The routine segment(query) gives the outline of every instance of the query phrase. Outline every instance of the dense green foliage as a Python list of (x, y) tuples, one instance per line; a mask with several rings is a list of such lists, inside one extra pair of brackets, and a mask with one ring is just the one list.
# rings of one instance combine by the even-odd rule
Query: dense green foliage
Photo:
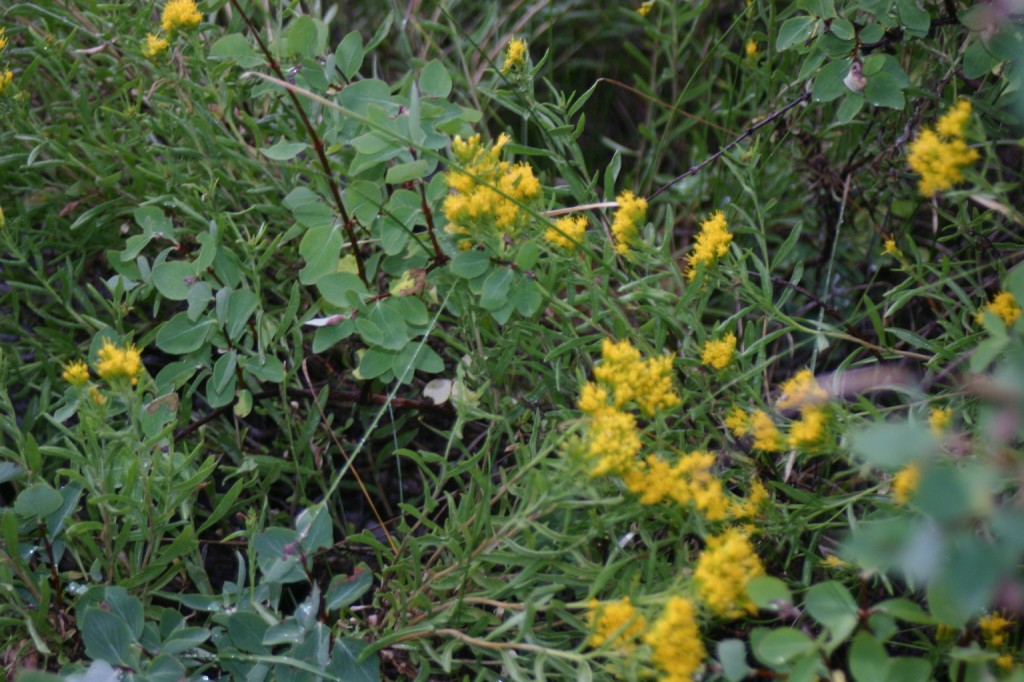
[(262, 3), (241, 0), (15, 3), (0, 9), (0, 579), (0, 660), (10, 678), (328, 680), (553, 679), (1021, 680), (1024, 448), (1024, 282), (1021, 198), (1024, 33), (1015, 3), (917, 0), (589, 3), (580, 2)]

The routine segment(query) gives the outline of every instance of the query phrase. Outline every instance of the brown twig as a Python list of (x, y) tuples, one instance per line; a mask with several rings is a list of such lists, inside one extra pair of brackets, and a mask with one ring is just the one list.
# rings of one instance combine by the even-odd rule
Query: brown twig
[[(369, 286), (364, 264), (359, 252), (354, 217), (350, 217), (344, 205), (340, 192), (324, 150), (323, 142), (317, 133), (294, 91), (286, 89), (288, 95), (311, 140), (319, 162), (326, 176), (333, 201), (342, 220), (344, 229), (349, 240), (356, 262), (359, 276), (364, 285)], [(241, 16), (254, 37), (270, 68), (283, 81), (287, 80), (279, 65), (262, 39), (258, 30), (250, 18), (242, 9), (238, 0), (231, 0), (232, 5)]]

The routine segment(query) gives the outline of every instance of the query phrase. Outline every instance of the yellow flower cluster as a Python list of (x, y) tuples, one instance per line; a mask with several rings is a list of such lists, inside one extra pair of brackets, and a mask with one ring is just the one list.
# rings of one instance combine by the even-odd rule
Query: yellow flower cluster
[(771, 415), (760, 409), (748, 413), (738, 406), (733, 406), (725, 418), (725, 427), (738, 438), (751, 436), (753, 448), (764, 452), (781, 452), (785, 447), (809, 453), (821, 452), (829, 441), (830, 411), (820, 403), (828, 399), (829, 394), (817, 381), (810, 370), (802, 370), (782, 386), (782, 395), (777, 403), (777, 408), (781, 410), (799, 407), (801, 417), (790, 425), (788, 436), (783, 435)]
[(615, 214), (611, 228), (617, 253), (622, 254), (628, 253), (636, 241), (640, 228), (646, 221), (648, 203), (646, 199), (637, 196), (632, 192), (627, 190), (620, 194), (616, 199), (619, 206)]
[(793, 423), (790, 427), (788, 439), (788, 446), (793, 449), (809, 453), (819, 452), (827, 442), (828, 428), (828, 418), (829, 414), (825, 407), (813, 405), (805, 405), (801, 411), (801, 418)]
[(161, 15), (161, 27), (165, 33), (172, 34), (181, 29), (189, 29), (198, 27), (202, 21), (203, 17), (194, 0), (168, 0)]
[(782, 394), (776, 405), (777, 409), (782, 410), (797, 408), (801, 408), (808, 405), (814, 405), (826, 401), (829, 396), (828, 392), (818, 383), (812, 372), (808, 368), (798, 372), (782, 385)]
[(646, 619), (638, 613), (628, 596), (620, 600), (601, 602), (595, 599), (589, 601), (588, 625), (591, 633), (587, 641), (589, 646), (595, 648), (606, 645), (626, 653), (630, 652), (636, 647), (636, 640), (642, 636), (646, 628)]
[[(0, 95), (2, 95), (5, 90), (13, 80), (13, 72), (8, 68), (0, 70)], [(0, 54), (4, 51), (8, 43), (8, 40), (5, 35), (5, 28), (0, 27)]]
[(759, 49), (758, 43), (753, 40), (748, 40), (745, 45), (745, 52), (748, 59), (754, 59), (758, 53)]
[(62, 376), (63, 380), (75, 387), (82, 388), (89, 380), (89, 371), (88, 367), (84, 361), (78, 360), (64, 365)]
[(949, 426), (952, 420), (953, 413), (952, 408), (934, 408), (929, 411), (928, 422), (934, 435), (941, 435)]
[(653, 662), (662, 673), (661, 682), (690, 682), (701, 667), (706, 654), (695, 616), (695, 607), (691, 601), (682, 597), (672, 597), (667, 601), (662, 614), (644, 638), (645, 643), (651, 647)]
[(508, 73), (512, 71), (521, 69), (526, 65), (527, 51), (527, 46), (525, 41), (521, 39), (511, 39), (506, 48), (504, 63), (501, 69), (502, 73)]
[(985, 311), (991, 312), (999, 316), (1007, 326), (1011, 326), (1021, 315), (1021, 308), (1012, 293), (1005, 291), (1001, 291), (982, 309), (976, 313), (975, 319), (978, 324), (982, 324)]
[(897, 244), (894, 238), (890, 237), (885, 239), (883, 246), (883, 251), (885, 255), (891, 256), (897, 258), (901, 257), (902, 253)]
[(737, 343), (737, 339), (734, 333), (730, 332), (718, 340), (708, 340), (705, 344), (702, 350), (702, 363), (717, 370), (722, 370), (730, 364), (734, 356)]
[(445, 198), (442, 208), (449, 223), (447, 231), (454, 234), (513, 234), (527, 222), (529, 215), (522, 207), (539, 198), (542, 193), (541, 186), (530, 165), (526, 163), (511, 164), (501, 159), (502, 149), (511, 139), (504, 133), (489, 147), (481, 143), (480, 135), (476, 134), (465, 140), (458, 136), (453, 141), (453, 151), (456, 158), (463, 166), (465, 170), (451, 170), (444, 177), (454, 193)]
[(646, 17), (654, 6), (655, 2), (654, 0), (649, 0), (642, 3), (636, 10), (639, 15), (643, 17)]
[(686, 274), (688, 280), (693, 280), (700, 266), (707, 268), (714, 264), (718, 259), (726, 255), (733, 236), (728, 230), (728, 225), (723, 212), (718, 211), (708, 219), (701, 223), (701, 230), (697, 235), (693, 250), (688, 257), (688, 266)]
[(919, 484), (921, 473), (921, 469), (916, 463), (912, 463), (901, 469), (893, 475), (891, 486), (893, 502), (898, 505), (902, 506), (908, 503)]
[(969, 100), (961, 99), (953, 108), (938, 120), (934, 129), (925, 128), (911, 144), (908, 153), (908, 163), (913, 171), (920, 175), (918, 187), (920, 194), (929, 198), (940, 191), (948, 190), (963, 180), (962, 169), (974, 163), (980, 156), (977, 150), (969, 148), (964, 140), (965, 130), (970, 118), (972, 108)]
[(1005, 631), (1013, 624), (1012, 621), (997, 613), (992, 613), (980, 618), (978, 622), (979, 627), (982, 631), (984, 639), (989, 646), (998, 647), (1002, 646), (1006, 641)]
[(595, 378), (612, 388), (615, 407), (619, 408), (634, 402), (644, 415), (650, 417), (660, 410), (678, 406), (681, 402), (672, 385), (672, 356), (665, 356), (642, 360), (639, 350), (635, 349), (628, 340), (616, 343), (606, 338), (602, 345), (602, 363), (594, 372)]
[(587, 219), (583, 216), (565, 216), (556, 220), (553, 227), (548, 229), (544, 236), (547, 241), (558, 247), (568, 250), (573, 250), (582, 242), (587, 226)]
[(585, 457), (594, 463), (590, 473), (595, 477), (613, 473), (622, 474), (631, 470), (635, 465), (635, 459), (642, 446), (639, 433), (634, 415), (606, 406), (591, 413), (585, 443)]
[(104, 380), (111, 381), (126, 379), (130, 381), (132, 385), (136, 384), (143, 370), (140, 353), (133, 344), (129, 344), (122, 348), (118, 347), (107, 339), (98, 352), (98, 362), (95, 369), (98, 375)]
[(9, 40), (5, 37), (5, 28), (0, 27), (0, 52), (3, 52), (7, 45)]
[(168, 49), (169, 45), (169, 41), (165, 38), (156, 34), (151, 33), (146, 36), (146, 44), (143, 50), (143, 56), (150, 58), (154, 58), (158, 56)]
[(744, 612), (754, 614), (757, 609), (747, 594), (747, 584), (751, 579), (765, 574), (765, 569), (746, 532), (737, 528), (730, 528), (720, 535), (709, 538), (706, 549), (700, 555), (693, 575), (698, 585), (700, 597), (706, 606), (718, 615), (730, 618), (740, 617)]
[(628, 489), (639, 497), (641, 504), (654, 505), (670, 499), (683, 506), (692, 504), (710, 521), (724, 521), (732, 510), (721, 482), (712, 471), (716, 458), (710, 453), (698, 451), (681, 456), (674, 465), (655, 455), (648, 456), (642, 463), (636, 464), (630, 470), (623, 473), (623, 481)]
[(734, 406), (726, 418), (725, 423), (730, 432), (739, 438), (751, 436), (753, 440), (752, 446), (756, 449), (765, 452), (780, 452), (783, 448), (785, 441), (782, 434), (768, 413), (759, 409), (748, 415), (740, 406)]

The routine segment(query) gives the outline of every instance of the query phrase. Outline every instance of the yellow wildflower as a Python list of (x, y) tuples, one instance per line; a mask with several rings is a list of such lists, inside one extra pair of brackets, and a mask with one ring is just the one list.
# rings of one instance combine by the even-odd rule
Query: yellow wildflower
[(645, 416), (653, 416), (657, 411), (677, 406), (681, 401), (672, 386), (672, 356), (665, 356), (641, 360), (640, 352), (627, 340), (617, 343), (605, 338), (602, 347), (602, 363), (594, 372), (595, 378), (613, 388), (615, 406), (620, 408), (631, 402), (635, 403)]
[(642, 447), (634, 415), (607, 407), (595, 412), (591, 417), (585, 440), (586, 447), (585, 457), (595, 463), (590, 474), (595, 477), (613, 473), (622, 473), (633, 469), (636, 456)]
[(745, 51), (746, 55), (749, 59), (753, 59), (757, 54), (759, 50), (759, 47), (757, 42), (753, 40), (748, 40), (745, 45)]
[(5, 28), (0, 27), (0, 52), (2, 52), (6, 47), (8, 43), (8, 39), (5, 36)]
[(97, 373), (103, 380), (112, 381), (123, 379), (129, 379), (134, 386), (137, 382), (143, 370), (140, 353), (134, 346), (130, 344), (120, 349), (107, 338), (98, 352), (99, 361), (95, 368)]
[(938, 119), (935, 128), (938, 134), (947, 138), (963, 138), (965, 134), (965, 130), (972, 111), (972, 105), (970, 101), (966, 99), (960, 99), (948, 112)]
[(731, 515), (737, 519), (750, 519), (756, 517), (761, 509), (770, 499), (768, 492), (764, 486), (760, 481), (755, 479), (751, 485), (749, 494), (741, 501), (735, 502), (732, 506)]
[(826, 441), (827, 431), (828, 414), (824, 408), (819, 406), (806, 406), (801, 413), (801, 419), (793, 423), (790, 428), (788, 443), (790, 448), (810, 453), (819, 452)]
[(1013, 655), (1009, 654), (1004, 654), (999, 656), (996, 660), (997, 666), (1005, 670), (1011, 669), (1014, 665), (1015, 661)]
[(981, 310), (976, 313), (975, 318), (980, 325), (983, 322), (984, 312), (989, 311), (999, 316), (1007, 326), (1011, 326), (1021, 315), (1021, 308), (1012, 293), (1005, 291), (1001, 291)]
[(940, 191), (948, 190), (963, 180), (962, 169), (974, 163), (980, 156), (977, 150), (970, 149), (964, 140), (965, 129), (971, 115), (971, 103), (967, 100), (961, 100), (937, 121), (935, 129), (924, 128), (908, 148), (908, 164), (920, 177), (918, 189), (923, 196), (930, 197)]
[(649, 0), (642, 3), (636, 10), (639, 15), (643, 17), (647, 16), (655, 4), (655, 0)]
[(828, 392), (820, 386), (810, 369), (803, 369), (782, 385), (782, 394), (776, 404), (777, 409), (782, 410), (820, 403), (828, 399)]
[(902, 256), (902, 254), (894, 238), (890, 237), (884, 240), (883, 252), (887, 255), (898, 258)]
[(764, 410), (756, 410), (750, 417), (749, 434), (754, 437), (753, 447), (764, 452), (780, 452), (783, 448), (784, 440), (782, 435), (770, 416)]
[(5, 226), (6, 222), (6, 220), (2, 207), (0, 207), (0, 227), (1, 227)]
[(89, 370), (87, 364), (79, 359), (77, 361), (64, 365), (62, 376), (63, 380), (76, 387), (82, 387), (89, 381)]
[(729, 245), (734, 237), (728, 231), (728, 224), (722, 211), (718, 211), (708, 219), (701, 223), (701, 230), (698, 234), (692, 251), (688, 257), (687, 279), (692, 280), (696, 275), (699, 266), (710, 267), (720, 258), (727, 254)]
[(934, 408), (929, 411), (928, 421), (933, 433), (939, 435), (948, 428), (952, 419), (952, 408)]
[(983, 636), (987, 644), (992, 647), (1000, 647), (1005, 643), (1006, 639), (1005, 631), (1013, 624), (1011, 620), (1007, 619), (1000, 614), (996, 613), (992, 613), (980, 618), (978, 622), (978, 627), (982, 630)]
[(478, 134), (464, 140), (458, 136), (452, 141), (453, 152), (457, 160), (464, 165), (466, 171), (450, 170), (444, 177), (454, 193), (445, 198), (442, 208), (449, 223), (448, 232), (459, 234), (471, 234), (471, 229), (480, 233), (495, 232), (502, 234), (515, 232), (527, 222), (529, 215), (521, 206), (532, 202), (541, 196), (541, 186), (530, 165), (525, 163), (513, 164), (501, 160), (502, 149), (511, 139), (504, 133), (491, 146), (483, 146)]
[(898, 471), (893, 476), (891, 484), (892, 496), (894, 503), (901, 506), (907, 504), (918, 486), (921, 474), (921, 468), (915, 463), (911, 463)]
[(749, 415), (737, 405), (733, 405), (726, 417), (725, 422), (725, 427), (737, 437), (742, 437), (750, 434), (751, 428)]
[(587, 641), (589, 646), (595, 648), (606, 645), (628, 653), (635, 648), (637, 639), (642, 636), (646, 628), (646, 622), (643, 616), (639, 614), (628, 597), (619, 600), (604, 602), (593, 599), (588, 602), (589, 612), (587, 619), (591, 633)]
[(640, 496), (640, 504), (653, 505), (670, 499), (683, 506), (692, 504), (710, 521), (724, 520), (729, 515), (730, 507), (720, 480), (711, 472), (716, 458), (710, 453), (697, 451), (682, 456), (674, 466), (659, 457), (652, 454), (623, 474), (623, 480), (628, 490)]
[(757, 609), (747, 594), (747, 584), (751, 579), (765, 574), (765, 570), (746, 533), (733, 527), (719, 535), (708, 539), (707, 546), (698, 559), (694, 572), (694, 578), (698, 585), (700, 598), (709, 609), (718, 615), (730, 618), (738, 618), (745, 613), (754, 614)]
[(710, 340), (706, 342), (702, 351), (702, 363), (717, 370), (722, 370), (730, 364), (733, 358), (737, 344), (737, 340), (734, 333), (730, 332), (721, 339), (716, 341)]
[(573, 250), (582, 242), (587, 225), (587, 220), (585, 216), (564, 216), (555, 221), (553, 228), (549, 228), (544, 235), (545, 239), (556, 246), (569, 250)]
[(161, 15), (161, 26), (165, 33), (172, 34), (181, 29), (195, 28), (199, 26), (203, 18), (194, 0), (168, 0)]
[(167, 39), (152, 33), (149, 33), (146, 39), (146, 45), (143, 50), (143, 56), (150, 58), (156, 57), (163, 53), (169, 46), (169, 42)]
[(826, 567), (836, 569), (845, 568), (849, 566), (848, 562), (844, 561), (837, 554), (828, 554), (822, 562), (822, 565)]
[(13, 72), (9, 69), (0, 72), (0, 94), (3, 94), (6, 88), (10, 85), (13, 80)]
[(90, 386), (89, 390), (89, 394), (90, 398), (94, 404), (101, 407), (107, 403), (107, 399), (99, 390), (96, 386)]
[(648, 204), (646, 199), (635, 196), (633, 192), (627, 190), (620, 194), (616, 199), (619, 205), (614, 217), (611, 230), (615, 243), (616, 251), (621, 254), (626, 254), (635, 243), (641, 226), (645, 223)]
[(690, 600), (682, 597), (672, 597), (667, 602), (662, 614), (644, 638), (645, 643), (651, 647), (653, 663), (665, 674), (659, 679), (663, 682), (690, 682), (701, 667), (706, 654), (697, 623), (694, 605)]
[(506, 73), (523, 68), (526, 64), (527, 50), (527, 46), (525, 41), (521, 39), (511, 39), (506, 48), (504, 63), (501, 69), (502, 73)]
[(585, 413), (593, 415), (601, 409), (608, 407), (608, 401), (609, 395), (607, 390), (592, 382), (587, 382), (583, 388), (578, 403), (579, 409)]

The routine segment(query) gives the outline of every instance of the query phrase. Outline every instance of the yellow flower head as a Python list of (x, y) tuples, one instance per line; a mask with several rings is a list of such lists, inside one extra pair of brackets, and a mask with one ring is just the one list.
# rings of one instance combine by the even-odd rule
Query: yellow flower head
[(1007, 326), (1011, 326), (1021, 316), (1021, 308), (1012, 293), (1005, 291), (1001, 291), (981, 310), (976, 313), (975, 319), (980, 325), (983, 321), (983, 314), (986, 310), (999, 316)]
[(622, 412), (613, 408), (607, 407), (596, 411), (591, 417), (585, 440), (586, 447), (584, 456), (594, 463), (590, 474), (595, 477), (613, 473), (622, 473), (632, 469), (637, 455), (642, 446), (635, 418), (632, 414)]
[(884, 241), (883, 252), (887, 255), (894, 257), (899, 258), (902, 254), (895, 240), (891, 236)]
[(109, 382), (121, 379), (128, 379), (134, 385), (143, 371), (140, 353), (131, 343), (123, 348), (117, 347), (107, 338), (98, 352), (99, 361), (95, 368), (98, 375), (103, 379)]
[(589, 612), (587, 619), (591, 632), (587, 642), (589, 646), (595, 648), (605, 645), (627, 653), (635, 648), (637, 639), (642, 636), (646, 628), (646, 622), (643, 616), (638, 613), (628, 597), (619, 600), (603, 602), (593, 599), (588, 602)]
[(627, 190), (620, 194), (616, 199), (619, 205), (614, 217), (611, 229), (615, 244), (616, 251), (621, 254), (626, 254), (635, 243), (640, 229), (646, 221), (648, 203), (646, 199), (637, 196), (632, 192)]
[(736, 337), (734, 333), (730, 332), (719, 340), (715, 341), (710, 340), (706, 342), (702, 351), (702, 363), (717, 370), (722, 370), (730, 364), (734, 356), (737, 343)]
[(595, 378), (613, 389), (615, 407), (620, 408), (633, 401), (645, 416), (652, 416), (660, 410), (675, 407), (681, 402), (672, 385), (672, 356), (664, 356), (642, 360), (639, 351), (627, 340), (617, 343), (605, 338), (602, 347), (602, 363), (594, 372)]
[(169, 42), (167, 39), (152, 33), (147, 35), (146, 44), (143, 50), (143, 56), (150, 58), (156, 57), (163, 53), (169, 46)]
[(725, 521), (730, 511), (730, 505), (721, 482), (713, 473), (715, 456), (707, 452), (697, 451), (682, 456), (674, 465), (652, 454), (623, 474), (623, 481), (630, 492), (639, 495), (641, 504), (652, 505), (671, 499), (681, 506), (692, 505), (710, 521)]
[(949, 138), (963, 138), (972, 110), (972, 105), (970, 101), (966, 99), (960, 99), (948, 112), (938, 119), (935, 128), (939, 135)]
[(894, 474), (892, 479), (891, 486), (893, 502), (898, 505), (902, 506), (908, 503), (916, 490), (920, 481), (921, 471), (920, 467), (915, 463), (911, 463)]
[(89, 369), (85, 362), (78, 360), (64, 365), (62, 376), (63, 380), (76, 387), (82, 387), (89, 381)]
[(527, 52), (527, 46), (525, 41), (521, 39), (511, 39), (506, 48), (504, 63), (501, 69), (502, 73), (506, 73), (523, 68), (526, 64)]
[(700, 556), (694, 571), (694, 578), (698, 585), (700, 598), (712, 612), (728, 618), (738, 618), (745, 613), (754, 614), (757, 609), (747, 594), (747, 584), (751, 579), (765, 574), (765, 570), (746, 533), (739, 529), (732, 528), (717, 536), (709, 538), (707, 546)]
[(13, 79), (13, 72), (9, 69), (0, 72), (0, 94), (1, 96), (8, 86), (12, 83)]
[(582, 241), (587, 225), (587, 220), (585, 216), (565, 216), (555, 220), (554, 227), (547, 230), (544, 237), (548, 242), (567, 250), (574, 250)]
[(953, 413), (952, 408), (934, 408), (929, 411), (928, 421), (933, 433), (939, 435), (948, 428), (951, 422)]
[(0, 27), (0, 52), (2, 52), (6, 47), (8, 43), (8, 39), (5, 36), (5, 28)]
[(732, 510), (731, 515), (737, 519), (751, 519), (756, 517), (760, 511), (770, 499), (769, 493), (764, 486), (759, 480), (755, 479), (751, 484), (749, 494), (741, 501), (734, 504)]
[(824, 406), (805, 406), (801, 413), (801, 419), (793, 423), (790, 428), (788, 443), (790, 448), (809, 453), (820, 452), (827, 440), (828, 430), (828, 414)]
[(977, 150), (970, 149), (964, 140), (964, 136), (971, 112), (971, 104), (969, 100), (962, 99), (938, 120), (934, 129), (924, 128), (908, 149), (908, 165), (921, 177), (919, 181), (919, 191), (923, 196), (930, 197), (938, 192), (948, 190), (963, 180), (962, 169), (974, 163), (980, 156)]
[(835, 554), (828, 554), (822, 562), (822, 565), (831, 568), (836, 569), (845, 568), (849, 566), (848, 562), (845, 561)]
[(781, 433), (770, 416), (764, 410), (756, 410), (750, 417), (750, 425), (748, 433), (754, 437), (753, 448), (765, 452), (779, 452), (783, 450), (784, 440)]
[(90, 398), (94, 404), (101, 407), (106, 404), (107, 400), (106, 396), (104, 396), (96, 386), (90, 386), (89, 390), (89, 394)]
[(998, 613), (992, 613), (980, 618), (978, 622), (978, 626), (982, 631), (985, 642), (991, 647), (1002, 647), (1006, 642), (1006, 638), (1005, 631), (1014, 623)]
[(655, 0), (649, 0), (642, 3), (636, 10), (639, 15), (643, 17), (647, 16), (655, 4)]
[(686, 275), (688, 280), (693, 280), (696, 275), (699, 266), (709, 267), (728, 253), (728, 248), (733, 238), (732, 234), (728, 232), (728, 225), (723, 212), (718, 211), (708, 219), (701, 223), (701, 229), (697, 236), (692, 252), (688, 255), (688, 266)]
[(202, 21), (203, 16), (198, 9), (195, 0), (168, 0), (161, 15), (161, 26), (164, 32), (170, 35), (181, 29), (189, 29), (198, 27)]
[(725, 425), (727, 429), (737, 437), (740, 438), (750, 434), (751, 429), (750, 416), (740, 407), (734, 404), (725, 419)]
[(651, 647), (653, 663), (665, 674), (661, 679), (666, 682), (686, 682), (692, 679), (702, 666), (706, 653), (696, 619), (696, 609), (691, 601), (682, 597), (672, 597), (667, 601), (662, 614), (644, 638), (645, 643)]
[(820, 386), (813, 374), (808, 368), (800, 371), (782, 385), (782, 394), (776, 405), (777, 409), (782, 410), (817, 404), (827, 400), (829, 396), (827, 391)]
[(746, 55), (749, 59), (753, 59), (758, 54), (759, 48), (758, 43), (753, 40), (748, 40), (745, 45), (745, 51)]

